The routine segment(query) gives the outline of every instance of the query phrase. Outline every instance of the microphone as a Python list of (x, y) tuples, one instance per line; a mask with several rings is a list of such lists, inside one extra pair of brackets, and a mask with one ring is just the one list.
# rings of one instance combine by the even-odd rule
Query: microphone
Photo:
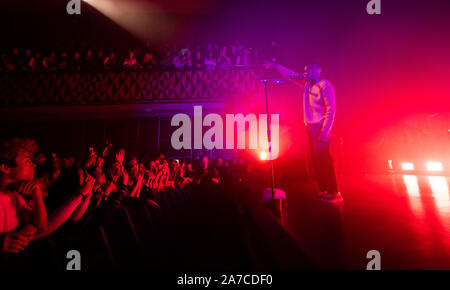
[(287, 79), (294, 80), (303, 80), (307, 82), (314, 83), (316, 82), (312, 79), (305, 76), (286, 76)]
[(306, 80), (308, 79), (304, 76), (286, 76), (286, 78), (291, 79), (299, 79)]
[(263, 78), (265, 77), (260, 78), (256, 78), (255, 80), (260, 81), (270, 81), (276, 83), (281, 83), (287, 81), (291, 81), (297, 79), (301, 80), (310, 81), (310, 82), (312, 81), (308, 78), (303, 76), (287, 76), (283, 78), (275, 78), (271, 77)]

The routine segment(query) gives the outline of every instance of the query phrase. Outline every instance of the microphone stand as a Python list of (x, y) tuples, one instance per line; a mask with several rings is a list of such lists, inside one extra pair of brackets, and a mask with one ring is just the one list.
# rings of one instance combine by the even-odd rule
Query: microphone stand
[(284, 78), (257, 78), (256, 80), (264, 82), (265, 98), (266, 105), (267, 123), (267, 130), (269, 150), (270, 175), (271, 179), (271, 189), (272, 203), (273, 209), (276, 209), (281, 212), (282, 202), (281, 198), (280, 200), (278, 208), (275, 205), (275, 187), (274, 170), (272, 156), (272, 151), (271, 132), (270, 127), (271, 121), (271, 117), (269, 113), (269, 109), (268, 92), (267, 85), (269, 81), (276, 83), (281, 83), (285, 81), (289, 81), (295, 79), (305, 79), (305, 77), (299, 76), (291, 76)]
[(266, 117), (267, 125), (267, 133), (268, 137), (269, 155), (270, 169), (271, 179), (271, 187), (272, 201), (274, 204), (275, 200), (275, 191), (274, 172), (272, 156), (272, 148), (270, 124), (271, 124), (271, 117), (269, 113), (268, 95), (268, 91), (267, 87), (268, 79), (264, 80), (265, 94), (266, 109), (267, 119)]

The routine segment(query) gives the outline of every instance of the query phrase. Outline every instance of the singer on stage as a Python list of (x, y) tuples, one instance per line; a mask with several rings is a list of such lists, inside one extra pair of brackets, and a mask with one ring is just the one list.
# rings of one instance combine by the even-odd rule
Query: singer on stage
[(338, 202), (342, 201), (342, 197), (338, 190), (335, 172), (333, 164), (333, 160), (329, 151), (332, 130), (336, 112), (335, 91), (331, 83), (327, 80), (321, 77), (322, 68), (317, 64), (313, 64), (305, 66), (303, 77), (298, 73), (280, 65), (276, 64), (268, 64), (287, 78), (296, 78), (296, 83), (304, 88), (303, 102), (304, 114), (304, 120), (309, 138), (310, 150), (313, 167), (316, 174), (320, 190), (315, 199), (326, 202)]

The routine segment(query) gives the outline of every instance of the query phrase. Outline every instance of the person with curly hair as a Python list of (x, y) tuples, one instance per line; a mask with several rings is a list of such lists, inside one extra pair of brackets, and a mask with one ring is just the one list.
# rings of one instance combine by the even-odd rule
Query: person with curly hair
[[(0, 142), (0, 240), (1, 252), (7, 252), (16, 253), (24, 250), (36, 232), (47, 230), (47, 215), (42, 196), (42, 192), (37, 182), (33, 181), (35, 164), (33, 163), (32, 159), (37, 150), (37, 146), (34, 140), (22, 138), (14, 138)], [(32, 201), (29, 203), (25, 202), (25, 198)]]

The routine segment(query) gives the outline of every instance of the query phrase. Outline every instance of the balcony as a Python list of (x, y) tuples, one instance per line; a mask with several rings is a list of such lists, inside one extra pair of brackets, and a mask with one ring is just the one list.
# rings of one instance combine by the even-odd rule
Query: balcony
[(252, 68), (223, 70), (219, 71), (162, 71), (144, 72), (140, 71), (120, 72), (56, 72), (34, 73), (30, 72), (18, 73), (0, 73), (0, 106), (4, 108), (11, 108), (61, 106), (100, 105), (123, 104), (153, 104), (203, 102), (224, 102), (232, 94), (255, 91), (257, 87), (256, 78), (261, 75), (262, 70), (254, 67)]

